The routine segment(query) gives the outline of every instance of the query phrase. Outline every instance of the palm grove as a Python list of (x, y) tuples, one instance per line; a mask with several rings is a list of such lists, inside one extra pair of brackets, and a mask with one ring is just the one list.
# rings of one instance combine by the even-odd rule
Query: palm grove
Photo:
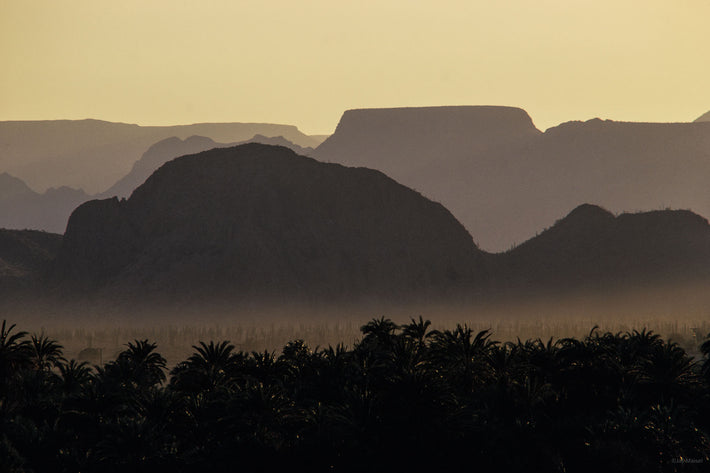
[(362, 339), (351, 348), (343, 346), (311, 349), (301, 339), (287, 343), (280, 354), (237, 351), (229, 341), (198, 343), (193, 354), (168, 372), (165, 359), (148, 339), (131, 341), (115, 360), (95, 367), (63, 358), (63, 346), (43, 335), (29, 335), (4, 322), (0, 334), (0, 472), (277, 471), (459, 471), (463, 467), (474, 470), (574, 472), (620, 471), (704, 471), (710, 454), (710, 342), (702, 344), (704, 359), (697, 363), (677, 344), (646, 330), (613, 334), (593, 330), (584, 339), (534, 340), (498, 343), (488, 331), (476, 332), (465, 326), (437, 332), (422, 317), (400, 327), (387, 318), (374, 319), (362, 327)]

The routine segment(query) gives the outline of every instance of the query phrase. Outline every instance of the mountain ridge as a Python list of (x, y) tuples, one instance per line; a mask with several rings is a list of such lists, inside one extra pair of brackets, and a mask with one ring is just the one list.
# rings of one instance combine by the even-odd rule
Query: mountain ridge
[(294, 143), (305, 146), (316, 146), (319, 139), (311, 139), (292, 125), (253, 123), (199, 123), (187, 125), (163, 126), (144, 126), (91, 119), (84, 120), (0, 121), (0, 169), (20, 178), (34, 189), (42, 190), (54, 186), (62, 185), (84, 189), (91, 194), (103, 191), (128, 172), (133, 164), (150, 145), (171, 136), (183, 138), (193, 135), (207, 136), (217, 141), (231, 143), (246, 140), (257, 134), (272, 136), (282, 135)]

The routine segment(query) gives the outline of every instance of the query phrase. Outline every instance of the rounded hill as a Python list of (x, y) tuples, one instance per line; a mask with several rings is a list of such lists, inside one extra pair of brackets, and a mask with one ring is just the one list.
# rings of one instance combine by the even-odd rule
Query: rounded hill
[(65, 287), (90, 288), (104, 295), (152, 299), (164, 297), (188, 301), (210, 297), (253, 302), (396, 300), (444, 296), (467, 291), (481, 276), (477, 270), (482, 255), (462, 225), (441, 205), (373, 170), (323, 163), (298, 155), (288, 148), (256, 144), (249, 144), (176, 158), (161, 167), (126, 200), (111, 199), (87, 202), (71, 215), (62, 249), (53, 272), (54, 282)]

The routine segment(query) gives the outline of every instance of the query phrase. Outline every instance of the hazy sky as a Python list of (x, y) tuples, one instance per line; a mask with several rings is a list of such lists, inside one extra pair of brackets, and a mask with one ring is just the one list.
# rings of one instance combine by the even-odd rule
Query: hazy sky
[(690, 121), (710, 109), (710, 0), (515, 0), (497, 1), (337, 0), (194, 0), (0, 0), (0, 120), (23, 119), (94, 118), (143, 124), (176, 124), (206, 121), (251, 121), (295, 124), (306, 133), (332, 133), (342, 112), (351, 108), (434, 105), (510, 105), (525, 108), (541, 130), (571, 119), (607, 118), (638, 121)]

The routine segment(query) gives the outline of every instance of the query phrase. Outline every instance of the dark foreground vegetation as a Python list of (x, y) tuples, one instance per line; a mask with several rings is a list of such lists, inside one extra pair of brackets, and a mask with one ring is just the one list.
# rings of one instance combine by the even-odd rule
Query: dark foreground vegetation
[(532, 340), (501, 344), (492, 340), (489, 331), (476, 332), (465, 326), (434, 332), (422, 318), (400, 327), (385, 318), (373, 320), (362, 327), (362, 339), (352, 347), (310, 348), (298, 340), (286, 344), (280, 354), (237, 351), (227, 340), (195, 345), (194, 354), (167, 373), (166, 361), (147, 339), (130, 342), (116, 360), (94, 367), (64, 358), (61, 344), (42, 335), (31, 336), (3, 323), (0, 335), (0, 472), (183, 472), (262, 471), (431, 472), (454, 471), (610, 472), (705, 471), (710, 464), (710, 341), (700, 347), (705, 359), (696, 362), (677, 344), (645, 330), (613, 334), (593, 330), (584, 339)]

